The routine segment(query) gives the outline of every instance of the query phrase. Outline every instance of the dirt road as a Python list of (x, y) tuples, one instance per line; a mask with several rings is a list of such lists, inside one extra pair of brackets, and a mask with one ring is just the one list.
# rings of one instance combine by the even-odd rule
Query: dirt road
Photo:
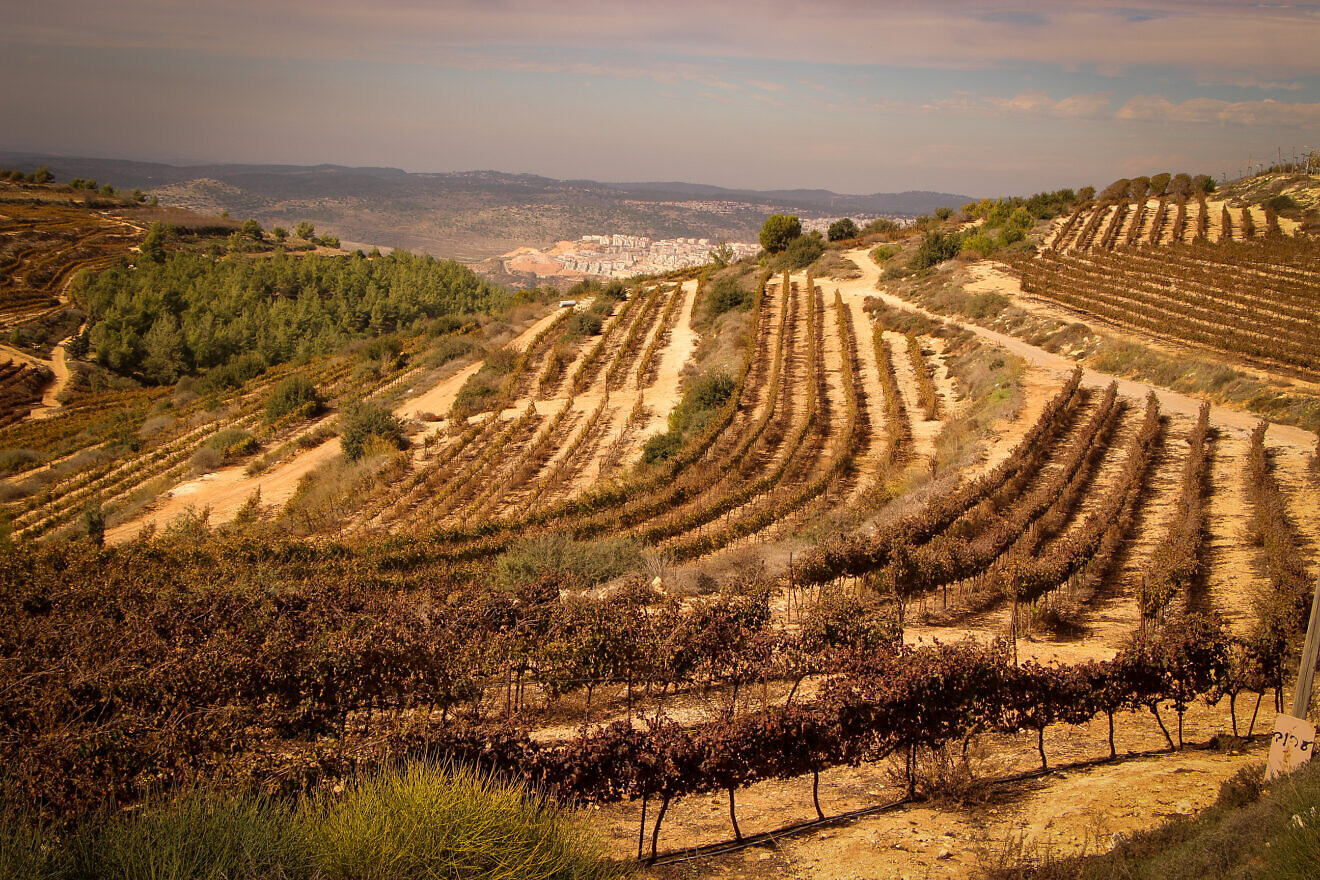
[[(113, 543), (129, 540), (150, 523), (160, 527), (189, 510), (209, 510), (212, 524), (230, 521), (243, 504), (259, 491), (263, 505), (281, 506), (289, 500), (303, 477), (336, 457), (340, 450), (338, 438), (332, 439), (287, 459), (266, 472), (253, 476), (247, 474), (245, 464), (227, 467), (180, 484), (162, 495), (153, 507), (134, 519), (108, 530), (105, 539)], [(476, 361), (397, 406), (394, 413), (402, 418), (414, 418), (420, 413), (446, 413), (466, 381), (482, 364)], [(511, 344), (524, 345), (557, 316), (558, 311), (551, 311), (515, 338)]]
[[(1077, 364), (1068, 358), (1047, 351), (1017, 338), (971, 323), (965, 323), (930, 312), (899, 297), (875, 288), (881, 272), (864, 248), (846, 253), (862, 270), (863, 278), (838, 283), (843, 296), (876, 296), (887, 304), (929, 317), (963, 329), (998, 345), (1035, 366), (1058, 373), (1069, 373)], [(1202, 400), (1169, 389), (1088, 369), (1084, 372), (1083, 383), (1091, 387), (1102, 387), (1117, 381), (1119, 393), (1126, 397), (1142, 399), (1151, 391), (1155, 391), (1163, 412), (1195, 416)], [(1316, 435), (1300, 428), (1272, 423), (1265, 437), (1270, 444), (1312, 449), (1316, 441)], [(1260, 421), (1259, 416), (1238, 410), (1212, 406), (1210, 420), (1217, 427), (1248, 431)]]

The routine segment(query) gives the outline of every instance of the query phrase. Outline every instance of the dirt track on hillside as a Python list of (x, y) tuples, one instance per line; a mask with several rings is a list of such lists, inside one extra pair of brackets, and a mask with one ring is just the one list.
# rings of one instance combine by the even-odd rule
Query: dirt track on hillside
[[(293, 494), (302, 478), (339, 455), (339, 440), (334, 438), (283, 461), (265, 473), (249, 476), (244, 465), (231, 466), (179, 484), (164, 494), (149, 510), (129, 521), (106, 531), (106, 541), (121, 542), (130, 539), (149, 524), (161, 527), (185, 512), (209, 510), (210, 523), (222, 523), (231, 520), (242, 506), (259, 491), (262, 505), (282, 506)], [(468, 377), (481, 368), (478, 361), (465, 367), (396, 407), (395, 414), (403, 418), (413, 418), (424, 412), (446, 413)], [(524, 344), (556, 317), (557, 312), (552, 311), (516, 337), (513, 344)]]

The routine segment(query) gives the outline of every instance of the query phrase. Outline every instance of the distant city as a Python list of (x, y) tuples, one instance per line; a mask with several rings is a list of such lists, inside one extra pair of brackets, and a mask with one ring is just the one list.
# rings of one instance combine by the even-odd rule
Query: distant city
[[(547, 250), (524, 246), (504, 255), (501, 259), (507, 271), (533, 274), (540, 277), (561, 276), (583, 276), (624, 278), (640, 274), (657, 274), (711, 262), (713, 252), (726, 244), (735, 260), (755, 256), (761, 249), (760, 244), (751, 242), (719, 242), (706, 238), (653, 239), (649, 237), (619, 234), (588, 234), (575, 241), (562, 241)], [(825, 234), (832, 223), (841, 218), (802, 218), (803, 231)], [(876, 218), (867, 215), (852, 218), (861, 226)]]
[[(594, 276), (625, 277), (637, 274), (656, 274), (711, 262), (711, 252), (720, 245), (706, 238), (682, 238), (653, 240), (649, 236), (609, 235), (586, 235), (579, 240), (580, 250), (556, 254), (555, 259), (568, 271)], [(735, 258), (754, 256), (760, 249), (759, 244), (731, 242), (729, 246)]]

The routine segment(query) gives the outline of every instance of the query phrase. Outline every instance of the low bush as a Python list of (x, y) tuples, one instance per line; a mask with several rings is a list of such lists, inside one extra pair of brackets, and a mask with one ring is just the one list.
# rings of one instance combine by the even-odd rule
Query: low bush
[(344, 456), (353, 462), (361, 459), (371, 446), (370, 441), (375, 438), (393, 449), (402, 449), (406, 447), (403, 422), (383, 405), (369, 401), (358, 401), (346, 405), (337, 425)]
[(713, 319), (728, 311), (749, 309), (752, 302), (753, 296), (752, 292), (743, 287), (738, 277), (730, 275), (721, 275), (705, 289), (702, 307), (708, 319)]
[(456, 359), (466, 356), (479, 348), (479, 340), (467, 335), (453, 335), (441, 337), (425, 356), (425, 362), (432, 367), (437, 367)]
[(293, 375), (284, 379), (275, 387), (267, 398), (264, 414), (267, 423), (272, 423), (286, 417), (307, 418), (315, 414), (321, 409), (323, 402), (318, 390), (311, 381), (300, 375)]
[(496, 564), (496, 577), (503, 586), (512, 587), (534, 583), (544, 574), (557, 573), (586, 587), (594, 586), (639, 568), (643, 561), (640, 549), (631, 541), (624, 539), (611, 539), (592, 541), (577, 541), (555, 533), (524, 540), (505, 552)]
[(643, 447), (642, 460), (650, 465), (671, 459), (681, 450), (687, 437), (700, 431), (729, 399), (736, 388), (736, 382), (731, 376), (719, 369), (702, 374), (689, 382), (679, 403), (669, 415), (667, 431), (648, 438)]
[(671, 431), (667, 431), (650, 436), (643, 445), (642, 460), (649, 464), (655, 464), (672, 459), (681, 451), (683, 444), (683, 437), (679, 434)]
[(932, 267), (955, 257), (959, 252), (962, 246), (962, 238), (957, 232), (944, 233), (940, 232), (931, 232), (926, 235), (918, 249), (911, 263), (911, 267), (915, 269), (923, 269)]
[(203, 392), (212, 392), (238, 389), (251, 379), (264, 373), (267, 368), (267, 362), (258, 354), (250, 352), (239, 356), (209, 371), (198, 384)]
[(769, 266), (776, 274), (787, 270), (792, 271), (804, 268), (812, 264), (825, 252), (824, 239), (818, 231), (793, 238), (783, 251), (772, 260)]

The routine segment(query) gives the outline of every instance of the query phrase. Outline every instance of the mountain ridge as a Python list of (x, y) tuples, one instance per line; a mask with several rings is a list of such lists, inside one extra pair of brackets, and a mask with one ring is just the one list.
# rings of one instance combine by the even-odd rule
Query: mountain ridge
[(44, 164), (60, 182), (79, 177), (158, 195), (163, 202), (205, 213), (256, 218), (265, 228), (308, 220), (347, 243), (365, 243), (416, 250), (476, 265), (520, 246), (544, 246), (594, 233), (754, 242), (768, 213), (784, 212), (817, 217), (886, 215), (911, 218), (945, 205), (956, 208), (973, 199), (969, 196), (921, 191), (848, 195), (821, 189), (743, 190), (673, 181), (612, 183), (589, 180), (566, 180), (491, 170), (452, 172), (413, 172), (382, 166), (213, 164), (187, 165), (0, 151), (0, 166), (29, 171)]

